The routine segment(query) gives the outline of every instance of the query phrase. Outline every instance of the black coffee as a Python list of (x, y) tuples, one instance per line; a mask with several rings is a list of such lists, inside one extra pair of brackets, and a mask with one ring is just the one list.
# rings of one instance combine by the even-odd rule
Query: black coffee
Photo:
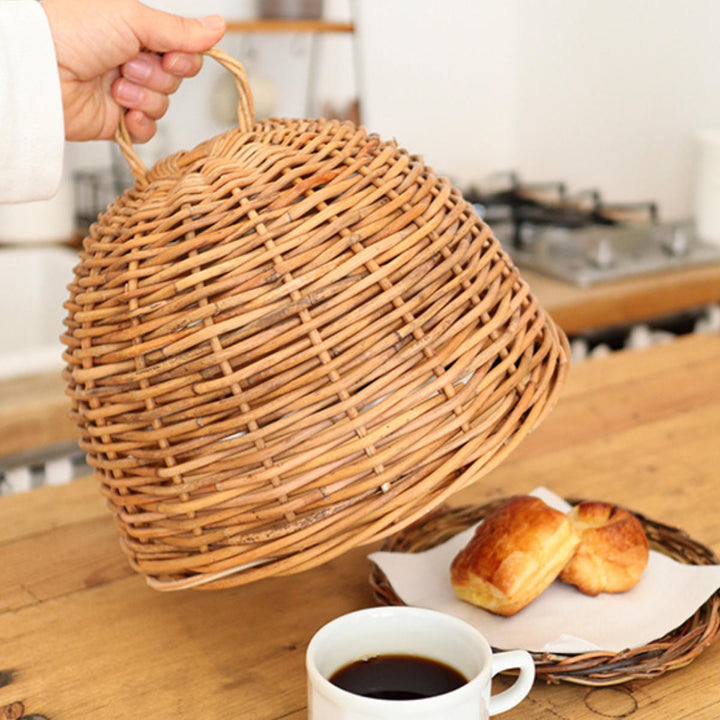
[(390, 700), (406, 700), (426, 698), (446, 693), (463, 685), (468, 681), (460, 672), (441, 662), (423, 657), (408, 655), (381, 655), (355, 661), (339, 669), (329, 678), (331, 683), (352, 693), (368, 697)]

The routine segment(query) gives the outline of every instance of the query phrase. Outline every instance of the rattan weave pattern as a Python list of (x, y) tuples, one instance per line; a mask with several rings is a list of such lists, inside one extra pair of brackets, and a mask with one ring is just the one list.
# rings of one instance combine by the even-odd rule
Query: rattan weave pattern
[(239, 127), (145, 169), (125, 134), (117, 139), (138, 181), (102, 213), (84, 241), (66, 309), (66, 378), (81, 442), (113, 512), (129, 562), (155, 589), (222, 588), (273, 575), (301, 571), (406, 526), (497, 465), (548, 412), (562, 387), (568, 361), (567, 339), (541, 308), (489, 229), (447, 180), (437, 176), (421, 159), (349, 122), (291, 119), (252, 120), (252, 102), (241, 65), (217, 50), (208, 53), (234, 74), (239, 91)]

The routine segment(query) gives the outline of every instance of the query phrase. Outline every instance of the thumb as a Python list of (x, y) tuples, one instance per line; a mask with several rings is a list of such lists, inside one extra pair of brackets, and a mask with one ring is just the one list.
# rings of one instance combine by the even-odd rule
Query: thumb
[(226, 27), (224, 19), (218, 15), (212, 15), (198, 19), (187, 18), (157, 10), (138, 3), (138, 11), (131, 22), (131, 28), (142, 46), (152, 52), (161, 52), (177, 51), (189, 53), (205, 52), (223, 37)]

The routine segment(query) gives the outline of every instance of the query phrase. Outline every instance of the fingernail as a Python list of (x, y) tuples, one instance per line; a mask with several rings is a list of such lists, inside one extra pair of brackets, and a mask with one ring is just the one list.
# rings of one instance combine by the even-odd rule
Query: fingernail
[(184, 54), (165, 55), (164, 67), (167, 71), (177, 75), (183, 75), (189, 73), (194, 68), (192, 61)]
[(199, 18), (199, 22), (207, 29), (214, 30), (225, 29), (225, 21), (221, 16), (217, 15), (211, 15), (205, 17)]
[(146, 81), (149, 77), (151, 73), (151, 66), (141, 58), (137, 57), (125, 63), (122, 68), (123, 75), (135, 80), (142, 82)]
[(140, 101), (142, 93), (142, 89), (130, 82), (121, 79), (117, 84), (116, 91), (119, 99), (125, 102), (133, 104)]

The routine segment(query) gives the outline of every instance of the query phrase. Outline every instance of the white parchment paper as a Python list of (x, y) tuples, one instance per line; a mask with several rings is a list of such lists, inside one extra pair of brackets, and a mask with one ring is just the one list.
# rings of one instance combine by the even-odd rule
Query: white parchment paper
[[(514, 616), (504, 618), (457, 599), (450, 581), (449, 568), (454, 557), (469, 541), (474, 532), (474, 526), (441, 545), (421, 553), (375, 552), (368, 557), (384, 572), (395, 591), (405, 604), (435, 609), (461, 618), (477, 627), (494, 647), (500, 649), (522, 648), (534, 652), (581, 653), (599, 650), (615, 652), (644, 645), (663, 636), (691, 616), (720, 586), (720, 565), (693, 566), (679, 563), (658, 552), (651, 551), (647, 567), (639, 583), (627, 593), (586, 596), (573, 586), (556, 581), (542, 594)], [(532, 493), (550, 505), (565, 512), (570, 508), (565, 501), (545, 488), (538, 488)]]

